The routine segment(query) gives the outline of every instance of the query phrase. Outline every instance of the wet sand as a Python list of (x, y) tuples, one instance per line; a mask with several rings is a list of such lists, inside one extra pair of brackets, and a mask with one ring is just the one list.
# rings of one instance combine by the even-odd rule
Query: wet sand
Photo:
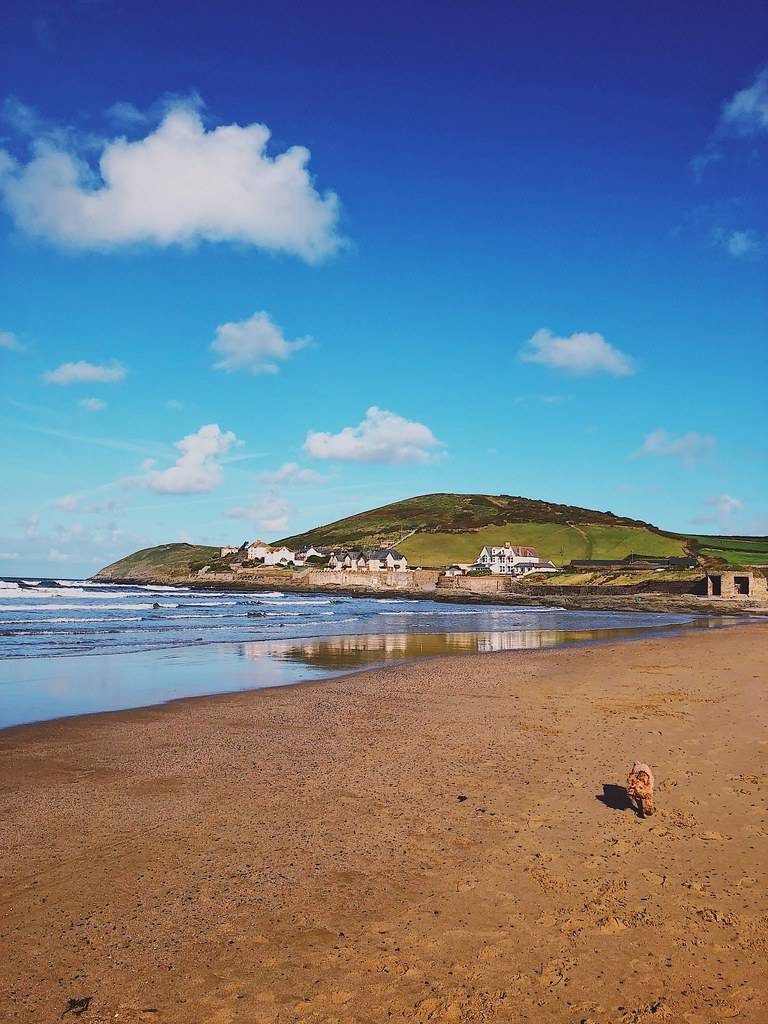
[[(527, 1021), (575, 1024), (768, 1020), (767, 932), (768, 626), (755, 625), (638, 642), (543, 652), (463, 656), (392, 667), (319, 683), (184, 701), (156, 708), (64, 720), (0, 732), (0, 1020), (31, 1023), (145, 1021), (214, 1024)], [(650, 762), (656, 772), (658, 813), (642, 820), (623, 805), (621, 786), (633, 758)]]

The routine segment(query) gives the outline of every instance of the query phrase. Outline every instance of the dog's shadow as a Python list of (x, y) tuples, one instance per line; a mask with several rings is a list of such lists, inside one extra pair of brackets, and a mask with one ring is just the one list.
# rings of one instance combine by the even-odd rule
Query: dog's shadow
[(614, 784), (603, 784), (603, 794), (597, 794), (596, 799), (612, 810), (624, 811), (625, 810), (630, 810), (636, 813), (636, 810), (632, 803), (625, 787)]

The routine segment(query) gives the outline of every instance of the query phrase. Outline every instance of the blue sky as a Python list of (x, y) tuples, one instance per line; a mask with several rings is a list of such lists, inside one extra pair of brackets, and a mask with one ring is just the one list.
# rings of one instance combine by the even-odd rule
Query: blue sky
[(282, 535), (417, 493), (452, 490), (518, 494), (615, 511), (679, 530), (768, 534), (766, 411), (768, 220), (768, 52), (762, 3), (736, 2), (724, 13), (678, 2), (619, 10), (607, 3), (533, 5), (393, 4), (374, 10), (359, 4), (122, 4), (92, 1), (10, 4), (3, 15), (4, 62), (0, 70), (0, 422), (3, 431), (0, 572), (78, 576), (140, 546), (182, 539), (215, 543)]

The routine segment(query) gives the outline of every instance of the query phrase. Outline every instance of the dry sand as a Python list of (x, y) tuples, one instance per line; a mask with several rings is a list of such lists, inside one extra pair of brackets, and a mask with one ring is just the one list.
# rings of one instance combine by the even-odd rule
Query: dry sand
[[(417, 663), (316, 684), (190, 701), (152, 709), (68, 720), (1, 732), (0, 1019), (4, 1022), (182, 1022), (186, 1024), (353, 1022), (704, 1022), (768, 1020), (766, 873), (767, 626), (757, 625), (626, 644), (535, 653), (469, 656)], [(646, 820), (602, 802), (604, 786), (621, 786), (634, 758), (648, 761), (656, 772), (658, 813)], [(84, 1000), (64, 1016), (69, 1000)]]

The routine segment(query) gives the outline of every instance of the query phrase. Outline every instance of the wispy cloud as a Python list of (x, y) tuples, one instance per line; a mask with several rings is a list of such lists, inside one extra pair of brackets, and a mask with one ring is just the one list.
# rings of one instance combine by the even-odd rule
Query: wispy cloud
[(248, 520), (260, 529), (272, 533), (277, 533), (287, 530), (293, 509), (291, 504), (286, 498), (273, 491), (267, 494), (257, 497), (248, 505), (230, 509), (225, 514), (228, 518)]
[(737, 230), (723, 234), (722, 243), (731, 257), (739, 259), (755, 259), (764, 254), (766, 246), (764, 240), (760, 238), (755, 231), (749, 229), (745, 230)]
[(148, 457), (164, 457), (169, 451), (168, 446), (148, 441), (126, 440), (82, 434), (51, 427), (47, 427), (21, 422), (15, 422), (15, 427), (48, 436), (79, 443), (139, 454)]
[(760, 134), (768, 134), (768, 65), (759, 70), (750, 85), (737, 91), (723, 106), (718, 124), (717, 131), (721, 134), (732, 134), (749, 137)]
[(578, 332), (566, 337), (556, 337), (549, 329), (541, 328), (523, 345), (519, 353), (519, 359), (524, 362), (543, 365), (551, 369), (563, 371), (576, 376), (584, 376), (602, 372), (617, 376), (627, 376), (635, 373), (634, 362), (631, 357), (608, 342), (601, 334), (594, 332)]
[(121, 364), (114, 360), (108, 365), (100, 365), (82, 361), (63, 363), (54, 369), (43, 374), (43, 380), (47, 383), (62, 385), (67, 385), (75, 383), (113, 383), (121, 381), (125, 378), (127, 371)]
[(695, 524), (719, 524), (724, 527), (728, 526), (732, 517), (744, 509), (744, 501), (725, 493), (707, 498), (704, 503), (708, 511), (693, 517), (690, 521)]
[(104, 410), (107, 406), (106, 402), (100, 399), (94, 397), (81, 399), (78, 403), (79, 406), (89, 412), (96, 412)]
[(754, 139), (768, 134), (768, 65), (758, 70), (750, 84), (734, 93), (721, 107), (720, 115), (703, 152), (696, 155), (691, 162), (695, 181), (702, 183), (707, 168), (720, 163), (726, 159), (730, 144), (739, 139)]
[(633, 457), (656, 456), (677, 458), (689, 465), (694, 464), (713, 451), (717, 443), (716, 438), (712, 435), (703, 434), (693, 431), (677, 436), (671, 434), (663, 428), (658, 428), (646, 436), (640, 448), (634, 453)]
[(0, 349), (13, 350), (21, 350), (22, 347), (17, 335), (15, 333), (8, 331), (0, 331)]
[(281, 484), (309, 484), (320, 483), (328, 480), (328, 476), (309, 468), (301, 467), (297, 462), (287, 462), (275, 471), (267, 471), (259, 474), (259, 479), (266, 483), (274, 485)]

